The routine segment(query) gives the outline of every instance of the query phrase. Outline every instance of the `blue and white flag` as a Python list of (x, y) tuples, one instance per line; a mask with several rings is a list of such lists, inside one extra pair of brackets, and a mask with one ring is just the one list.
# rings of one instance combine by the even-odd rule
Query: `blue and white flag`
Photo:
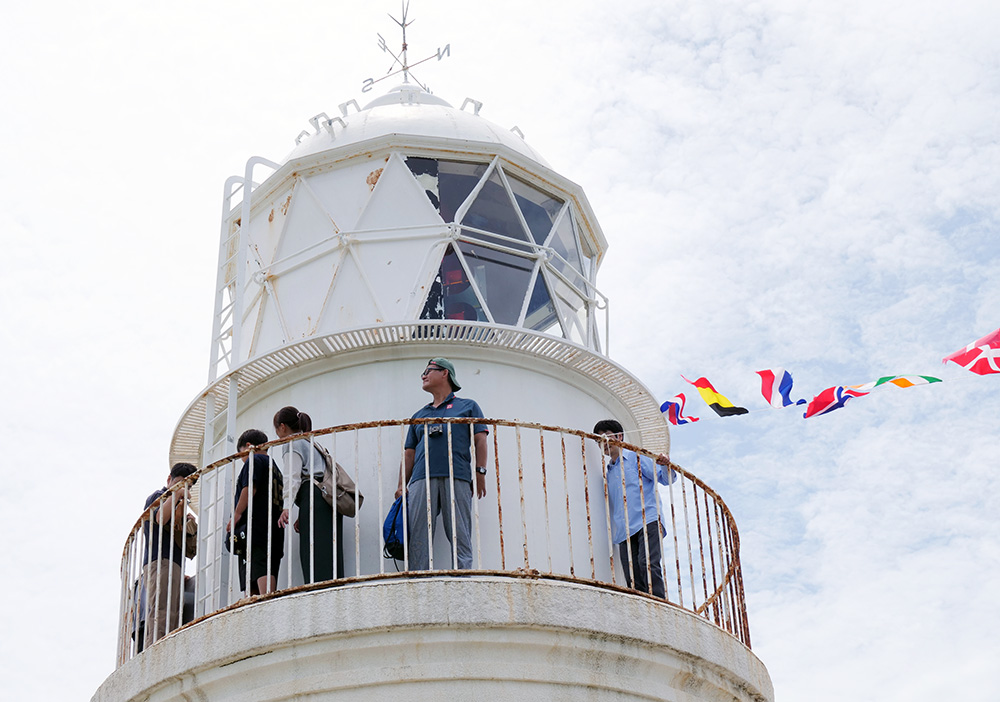
[(686, 399), (683, 393), (680, 393), (662, 404), (660, 408), (662, 413), (666, 414), (669, 423), (676, 426), (699, 421), (699, 418), (690, 416), (684, 417), (683, 412)]

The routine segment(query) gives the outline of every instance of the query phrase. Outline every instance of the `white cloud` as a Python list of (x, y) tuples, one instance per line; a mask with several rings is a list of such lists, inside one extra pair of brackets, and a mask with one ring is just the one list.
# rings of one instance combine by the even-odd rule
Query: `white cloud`
[[(896, 372), (938, 375), (948, 382), (926, 388), (881, 391), (829, 416), (802, 421), (801, 408), (714, 420), (696, 397), (689, 408), (706, 419), (673, 432), (673, 457), (710, 483), (729, 503), (741, 528), (754, 649), (769, 668), (778, 698), (928, 700), (958, 693), (965, 700), (991, 699), (998, 607), (987, 588), (998, 576), (997, 518), (985, 503), (995, 493), (996, 378), (975, 378), (939, 365), (940, 357), (1000, 325), (1000, 224), (998, 6), (992, 3), (760, 2), (529, 3), (517, 0), (498, 12), (451, 2), (415, 6), (411, 43), (430, 52), (450, 41), (453, 54), (422, 77), (454, 104), (468, 95), (485, 101), (484, 116), (506, 127), (517, 123), (553, 167), (584, 186), (612, 246), (598, 282), (612, 300), (612, 355), (664, 398), (689, 388), (678, 375), (707, 376), (736, 402), (763, 408), (754, 371), (781, 364), (793, 372), (799, 396)], [(119, 2), (92, 7), (52, 3), (16, 7), (1, 46), (0, 111), (0, 226), (8, 256), (0, 288), (7, 373), (2, 422), (13, 474), (0, 497), (0, 529), (11, 535), (1, 557), (22, 575), (3, 584), (3, 598), (43, 617), (27, 628), (16, 611), (5, 610), (2, 628), (30, 631), (26, 645), (4, 639), (4, 671), (23, 697), (66, 698), (90, 694), (110, 668), (117, 603), (117, 547), (147, 493), (161, 482), (174, 421), (204, 380), (221, 184), (253, 154), (282, 158), (309, 117), (360, 94), (360, 82), (389, 65), (373, 41), (397, 6), (178, 4), (145, 10)], [(77, 673), (54, 681), (31, 662), (68, 617), (94, 636), (71, 650)], [(84, 497), (102, 503), (96, 514), (48, 519), (52, 485), (78, 484)], [(93, 547), (65, 550), (63, 535), (80, 532)], [(54, 588), (69, 572), (87, 583), (79, 588)]]

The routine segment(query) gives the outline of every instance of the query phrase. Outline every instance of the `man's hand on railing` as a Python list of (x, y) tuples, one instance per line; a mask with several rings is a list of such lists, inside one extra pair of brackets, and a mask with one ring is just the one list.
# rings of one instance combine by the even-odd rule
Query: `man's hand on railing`
[(669, 456), (661, 453), (656, 457), (656, 463), (662, 466), (670, 466), (670, 461)]

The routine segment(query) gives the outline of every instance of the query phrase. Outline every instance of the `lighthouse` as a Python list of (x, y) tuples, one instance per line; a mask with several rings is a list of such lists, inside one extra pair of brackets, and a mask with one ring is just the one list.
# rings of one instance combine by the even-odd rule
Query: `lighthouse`
[[(128, 536), (124, 552), (117, 667), (93, 700), (253, 700), (374, 698), (772, 700), (767, 670), (751, 650), (736, 526), (722, 498), (692, 473), (674, 465), (675, 480), (659, 490), (656, 510), (663, 529), (664, 597), (630, 588), (612, 534), (606, 478), (608, 457), (590, 430), (601, 418), (621, 421), (627, 445), (651, 457), (669, 452), (669, 428), (650, 389), (609, 356), (609, 302), (599, 290), (597, 274), (609, 244), (581, 187), (553, 169), (519, 132), (490, 123), (477, 100), (448, 102), (417, 83), (404, 50), (400, 83), (380, 94), (374, 89), (311, 118), (286, 159), (253, 158), (224, 187), (208, 382), (182, 413), (171, 444), (170, 463), (189, 462), (200, 470), (188, 487), (197, 521), (196, 554), (184, 563), (184, 600), (167, 635), (143, 648), (136, 637), (152, 585), (142, 579), (143, 519)], [(339, 577), (316, 582), (294, 557), (301, 534), (288, 527), (275, 589), (256, 596), (239, 584), (228, 530), (240, 465), (235, 438), (249, 428), (271, 432), (276, 410), (292, 405), (313, 417), (309, 442), (320, 446), (351, 475), (365, 501), (335, 534)], [(454, 365), (465, 396), (482, 406), (486, 430), (486, 496), (473, 501), (471, 568), (454, 570), (453, 545), (438, 528), (426, 570), (385, 555), (383, 521), (394, 497), (411, 425), (410, 416), (429, 401), (419, 379), (429, 360), (444, 357)], [(449, 441), (472, 426), (458, 423), (445, 426)], [(265, 449), (277, 465), (284, 456), (280, 442)]]

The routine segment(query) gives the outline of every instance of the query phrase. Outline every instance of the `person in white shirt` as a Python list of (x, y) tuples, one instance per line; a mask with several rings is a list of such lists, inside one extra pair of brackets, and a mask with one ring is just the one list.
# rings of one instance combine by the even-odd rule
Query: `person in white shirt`
[[(285, 475), (283, 483), (283, 510), (277, 523), (282, 528), (289, 522), (292, 503), (298, 507), (298, 516), (293, 525), (299, 536), (299, 555), (305, 584), (334, 579), (334, 516), (332, 507), (326, 502), (318, 484), (323, 478), (325, 470), (325, 458), (307, 438), (299, 438), (281, 446), (282, 463)], [(312, 421), (308, 414), (289, 406), (278, 410), (273, 420), (276, 435), (280, 439), (312, 430)], [(336, 515), (336, 577), (342, 578), (344, 574), (342, 528), (343, 516), (339, 511)]]

